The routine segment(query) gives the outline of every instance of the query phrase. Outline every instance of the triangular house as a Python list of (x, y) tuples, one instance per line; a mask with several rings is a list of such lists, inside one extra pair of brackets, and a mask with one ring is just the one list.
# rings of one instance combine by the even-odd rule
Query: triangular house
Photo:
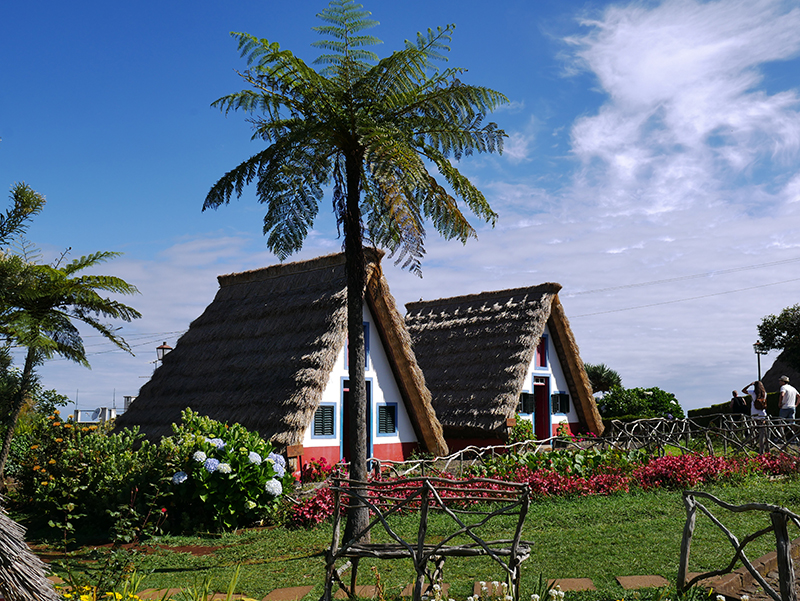
[(536, 286), (407, 304), (406, 324), (411, 335), (417, 360), (424, 373), (436, 414), (444, 429), (444, 434), (451, 451), (470, 445), (483, 445), (499, 443), (507, 438), (509, 421), (518, 413), (533, 422), (535, 435), (541, 440), (554, 435), (560, 423), (566, 423), (572, 432), (591, 432), (599, 436), (604, 429), (574, 338), (557, 293), (562, 287), (554, 282)]
[[(346, 456), (348, 446), (345, 414), (348, 376), (346, 356), (347, 327), (345, 258), (340, 254), (218, 277), (220, 288), (214, 300), (191, 325), (126, 412), (117, 421), (117, 427), (137, 425), (149, 439), (171, 434), (170, 424), (179, 422), (181, 411), (187, 407), (217, 420), (240, 423), (305, 462), (323, 457), (331, 464)], [(366, 374), (369, 398), (370, 456), (400, 461), (419, 448), (437, 455), (447, 454), (441, 428), (431, 407), (430, 395), (411, 349), (410, 340), (380, 267), (381, 251), (368, 250), (364, 319), (367, 348)]]

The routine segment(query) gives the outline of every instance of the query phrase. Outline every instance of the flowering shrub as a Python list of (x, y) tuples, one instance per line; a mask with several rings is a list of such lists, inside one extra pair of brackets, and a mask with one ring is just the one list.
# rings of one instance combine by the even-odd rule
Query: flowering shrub
[(691, 454), (680, 456), (668, 456), (655, 458), (635, 471), (633, 477), (645, 491), (655, 487), (684, 489), (693, 487), (703, 483), (710, 483), (730, 480), (734, 477), (744, 475), (748, 470), (747, 462), (731, 458)]
[(333, 470), (333, 466), (329, 465), (324, 457), (321, 457), (317, 460), (312, 460), (307, 463), (305, 463), (301, 469), (301, 482), (306, 483), (321, 482), (327, 479)]
[(299, 504), (292, 507), (289, 513), (288, 524), (290, 527), (301, 528), (310, 528), (326, 520), (332, 516), (333, 510), (333, 494), (328, 487), (323, 487), (318, 489), (314, 495)]
[(775, 476), (790, 475), (796, 475), (800, 474), (800, 457), (789, 455), (783, 453), (777, 454), (772, 453), (757, 456), (754, 460), (761, 471), (767, 474)]
[(40, 419), (33, 428), (32, 437), (37, 443), (31, 445), (17, 473), (17, 485), (12, 501), (30, 516), (29, 524), (35, 527), (50, 527), (68, 539), (79, 525), (87, 532), (109, 533), (115, 527), (123, 527), (131, 538), (156, 531), (163, 525), (163, 505), (169, 493), (158, 466), (161, 461), (159, 448), (142, 441), (137, 429), (110, 434), (94, 425), (84, 426), (62, 419), (57, 411)]
[(161, 447), (166, 450), (173, 472), (170, 479), (173, 494), (171, 509), (180, 519), (181, 528), (188, 530), (200, 528), (217, 529), (230, 529), (257, 522), (272, 512), (284, 490), (293, 486), (294, 478), (286, 472), (285, 459), (272, 451), (270, 443), (238, 424), (228, 425), (198, 414), (188, 409), (182, 413), (182, 424), (173, 426), (173, 435), (162, 440)]

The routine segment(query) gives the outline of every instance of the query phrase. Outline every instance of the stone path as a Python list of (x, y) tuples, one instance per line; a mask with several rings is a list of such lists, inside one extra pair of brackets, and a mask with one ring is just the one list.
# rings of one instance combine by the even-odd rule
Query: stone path
[[(646, 575), (648, 576), (635, 576), (617, 577), (617, 581), (625, 590), (654, 587), (662, 587), (670, 584), (661, 576)], [(309, 585), (276, 589), (269, 593), (262, 601), (299, 601), (311, 593), (314, 587)], [(597, 590), (594, 584), (590, 578), (567, 578), (552, 580), (548, 583), (552, 585), (558, 584), (563, 591), (574, 591)], [(157, 601), (163, 598), (166, 592), (169, 597), (177, 597), (181, 589), (148, 589), (138, 593), (141, 599), (149, 601)], [(357, 587), (357, 594), (360, 598), (373, 599), (377, 597), (377, 590), (375, 586), (366, 585)], [(409, 584), (402, 591), (402, 597), (411, 597), (413, 592), (413, 584)], [(225, 599), (226, 595), (222, 593), (217, 593), (209, 597), (209, 601), (220, 601)], [(482, 588), (480, 581), (474, 584), (473, 594), (480, 595)], [(445, 582), (442, 586), (443, 597), (447, 599), (447, 593), (450, 585)], [(337, 599), (345, 599), (346, 595), (340, 590), (333, 596)], [(232, 597), (239, 600), (246, 595), (236, 594)], [(751, 596), (752, 601), (761, 599)], [(496, 595), (495, 591), (489, 592)]]

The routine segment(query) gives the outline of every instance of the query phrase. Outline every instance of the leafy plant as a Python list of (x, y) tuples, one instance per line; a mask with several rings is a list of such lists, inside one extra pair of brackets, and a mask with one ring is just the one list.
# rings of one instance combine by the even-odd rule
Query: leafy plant
[(329, 465), (324, 457), (320, 457), (318, 460), (314, 459), (304, 464), (301, 470), (301, 482), (306, 483), (323, 482), (329, 477), (334, 468), (334, 466)]
[(509, 436), (509, 443), (514, 444), (512, 443), (522, 442), (530, 440), (537, 440), (533, 430), (533, 425), (532, 421), (523, 418), (517, 413), (514, 426), (511, 429)]
[(625, 417), (630, 418), (650, 418), (654, 417), (669, 418), (684, 418), (684, 412), (675, 396), (656, 387), (646, 389), (642, 388), (626, 389), (616, 385), (599, 402), (599, 408), (601, 415), (605, 418)]
[(271, 444), (239, 424), (227, 425), (187, 409), (182, 414), (181, 425), (173, 425), (173, 435), (162, 440), (161, 447), (169, 458), (169, 466), (174, 470), (171, 479), (171, 488), (174, 492), (171, 507), (180, 516), (183, 529), (202, 528), (215, 529), (231, 529), (256, 522), (274, 510), (284, 489), (292, 489), (295, 477), (287, 472), (284, 457), (273, 452)]
[(154, 507), (168, 494), (161, 472), (164, 461), (157, 448), (143, 440), (137, 429), (111, 434), (96, 425), (80, 426), (69, 419), (64, 421), (57, 412), (38, 421), (32, 436), (36, 443), (30, 446), (17, 475), (17, 488), (12, 499), (18, 506), (24, 508), (33, 526), (47, 526), (59, 533), (59, 538), (66, 541), (80, 526), (85, 533), (107, 535), (120, 516), (112, 510), (128, 505), (129, 529), (137, 528)]

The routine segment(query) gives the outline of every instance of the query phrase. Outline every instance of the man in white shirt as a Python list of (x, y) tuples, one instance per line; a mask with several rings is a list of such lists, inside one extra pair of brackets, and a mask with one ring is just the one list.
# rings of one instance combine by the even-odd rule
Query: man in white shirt
[(781, 383), (779, 405), (779, 417), (786, 419), (793, 419), (795, 415), (795, 409), (797, 405), (798, 397), (798, 392), (794, 387), (789, 384), (789, 378), (785, 375), (780, 378)]

